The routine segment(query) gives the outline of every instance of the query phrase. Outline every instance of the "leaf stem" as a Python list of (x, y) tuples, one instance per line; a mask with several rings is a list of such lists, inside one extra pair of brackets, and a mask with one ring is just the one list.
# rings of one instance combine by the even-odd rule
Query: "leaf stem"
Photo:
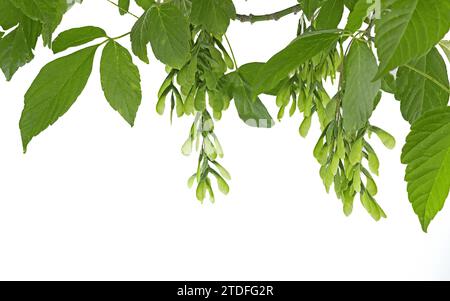
[(109, 42), (110, 41), (114, 41), (122, 38), (126, 36), (130, 35), (131, 32), (127, 32), (129, 33), (126, 33), (116, 37), (109, 37), (99, 44), (97, 45), (100, 46)]
[(105, 0), (108, 2), (119, 8), (120, 11), (121, 9), (121, 11), (130, 15), (138, 19), (140, 18), (136, 15), (121, 7), (116, 3), (111, 0)]
[(449, 94), (450, 94), (450, 88), (447, 87), (443, 84), (439, 82), (439, 81), (428, 74), (414, 67), (407, 64), (404, 66), (408, 68), (413, 71), (414, 71), (419, 74), (426, 78), (442, 89)]
[(280, 11), (268, 14), (262, 15), (252, 15), (254, 14), (247, 15), (237, 14), (235, 19), (241, 22), (248, 22), (252, 23), (264, 21), (272, 21), (270, 20), (276, 21), (286, 16), (291, 14), (295, 14), (299, 13), (302, 9), (301, 5), (299, 4), (298, 4)]
[(229, 40), (226, 34), (224, 36), (230, 50), (233, 60), (235, 67), (235, 69), (238, 69), (238, 65), (237, 62), (233, 49)]
[(131, 34), (131, 32), (128, 32), (126, 33), (116, 37), (110, 38), (113, 40), (117, 40), (127, 36)]

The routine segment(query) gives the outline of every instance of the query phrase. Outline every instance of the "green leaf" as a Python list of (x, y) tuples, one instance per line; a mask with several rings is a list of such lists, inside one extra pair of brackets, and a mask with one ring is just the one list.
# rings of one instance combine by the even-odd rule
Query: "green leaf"
[(122, 16), (123, 15), (127, 14), (127, 11), (129, 11), (130, 4), (130, 0), (119, 0), (118, 3), (119, 8), (119, 12)]
[(323, 5), (317, 18), (316, 23), (316, 27), (318, 30), (329, 29), (333, 29), (337, 28), (342, 18), (344, 9), (344, 0), (327, 0)]
[[(432, 81), (408, 67), (400, 67), (397, 73), (397, 79), (396, 83), (397, 89), (395, 96), (401, 103), (401, 111), (404, 119), (412, 123), (427, 111), (447, 106), (449, 98), (449, 94), (438, 86)], [(445, 61), (435, 47), (428, 54), (419, 59), (409, 63), (408, 65), (430, 76), (443, 85), (449, 88), (449, 83)]]
[(32, 47), (34, 47), (33, 42), (32, 32), (26, 30), (31, 28), (25, 27), (21, 24), (12, 31), (0, 40), (0, 66), (7, 80), (11, 80), (13, 76), (18, 69), (26, 64), (31, 61), (34, 57), (32, 50)]
[(360, 29), (368, 15), (369, 15), (369, 9), (372, 5), (372, 3), (366, 0), (360, 0), (358, 1), (357, 1), (349, 15), (347, 24), (345, 28), (346, 31), (355, 32), (359, 29)]
[(83, 27), (70, 29), (59, 34), (57, 38), (53, 42), (52, 47), (53, 53), (58, 53), (63, 51), (69, 48), (79, 46), (87, 43), (99, 38), (103, 38), (108, 37), (106, 33), (103, 29), (96, 27), (90, 26)]
[(396, 68), (424, 55), (445, 36), (450, 27), (450, 1), (444, 0), (392, 0), (393, 4), (382, 17), (382, 18), (376, 21), (376, 30), (375, 43), (378, 50), (378, 55), (380, 62), (379, 70), (377, 74), (377, 78)]
[(37, 42), (38, 39), (41, 34), (42, 30), (42, 27), (40, 23), (24, 16), (20, 23), (20, 26), (23, 27), (28, 46), (32, 49), (35, 49)]
[(6, 30), (10, 29), (18, 24), (23, 17), (23, 15), (20, 10), (17, 9), (10, 1), (6, 0), (7, 1), (4, 0), (0, 1), (0, 26), (5, 30)]
[(270, 128), (274, 125), (274, 122), (266, 108), (259, 98), (253, 99), (253, 92), (245, 77), (247, 67), (251, 69), (255, 65), (249, 64), (241, 67), (238, 71), (230, 73), (226, 77), (229, 83), (231, 97), (234, 98), (235, 105), (238, 112), (239, 116), (247, 125), (255, 127)]
[(79, 96), (83, 90), (91, 73), (93, 61), (98, 46), (92, 46), (56, 60), (44, 66), (28, 90), (25, 96), (25, 106), (20, 121), (20, 127), (22, 138), (23, 147), (25, 152), (30, 141), (49, 126), (55, 123), (61, 116), (65, 114)]
[(144, 62), (148, 64), (149, 62), (147, 48), (147, 46), (150, 41), (149, 32), (150, 34), (150, 22), (149, 18), (150, 14), (150, 9), (148, 9), (137, 21), (132, 28), (130, 35), (131, 43), (132, 50), (135, 55)]
[[(344, 0), (345, 6), (351, 11), (353, 11), (355, 6), (358, 1), (359, 0)], [(367, 0), (361, 0), (364, 1), (369, 1)]]
[(66, 0), (8, 0), (14, 5), (24, 13), (25, 15), (34, 20), (41, 22), (43, 27), (42, 30), (42, 36), (44, 41), (44, 45), (48, 45), (51, 46), (52, 34), (60, 23), (64, 14), (67, 10), (68, 6)]
[(236, 15), (236, 11), (233, 2), (230, 0), (192, 0), (191, 21), (193, 24), (201, 26), (212, 34), (220, 36), (224, 34), (227, 30), (231, 19), (234, 19)]
[(155, 55), (162, 62), (176, 69), (181, 69), (190, 57), (190, 44), (191, 38), (189, 26), (186, 18), (175, 5), (170, 2), (164, 4), (152, 6), (140, 17), (133, 27), (130, 35), (133, 53), (145, 63), (149, 63), (147, 48), (148, 43), (151, 42), (152, 48)]
[(191, 12), (192, 4), (191, 0), (173, 0), (170, 2), (173, 6), (174, 5), (187, 17), (189, 17)]
[(133, 127), (136, 114), (141, 102), (141, 93), (140, 76), (138, 68), (134, 65), (130, 54), (127, 49), (116, 42), (111, 40), (107, 44), (104, 49), (102, 55), (100, 69), (102, 87), (106, 98), (112, 107), (121, 114), (122, 117)]
[(240, 118), (249, 126), (253, 127), (266, 128), (270, 128), (274, 126), (274, 122), (267, 109), (258, 97), (255, 102), (247, 97), (247, 94), (243, 90), (245, 89), (238, 89), (235, 95), (234, 100), (236, 108), (238, 112)]
[(326, 0), (300, 0), (297, 2), (301, 3), (303, 11), (308, 19), (309, 20), (311, 20), (313, 16), (316, 11)]
[[(243, 77), (244, 78), (245, 78), (250, 87), (255, 88), (258, 83), (259, 78), (258, 77), (258, 73), (260, 70), (264, 65), (264, 63), (258, 62), (252, 62), (240, 67), (239, 71)], [(271, 89), (266, 91), (263, 91), (263, 93), (273, 96), (277, 96), (282, 88), (283, 88), (288, 80), (287, 76), (285, 79), (281, 81), (278, 85)]]
[(449, 62), (450, 62), (450, 41), (442, 41), (441, 40), (440, 45), (446, 55)]
[(343, 118), (345, 130), (353, 133), (366, 125), (374, 109), (374, 101), (381, 86), (381, 80), (372, 81), (376, 73), (378, 68), (375, 56), (365, 42), (354, 40), (345, 63), (345, 93), (343, 99)]
[(258, 73), (260, 70), (264, 65), (264, 63), (254, 62), (243, 65), (239, 68), (239, 72), (241, 75), (249, 85), (250, 87), (254, 87), (256, 84), (258, 80)]
[(167, 3), (157, 6), (153, 6), (150, 10), (150, 15), (148, 19), (149, 23), (148, 28), (151, 32), (148, 32), (148, 37), (152, 47), (155, 57), (165, 64), (177, 69), (181, 69), (190, 58), (190, 44), (191, 38), (189, 26), (187, 20), (182, 14), (177, 7), (176, 7)]
[(9, 81), (18, 69), (32, 60), (34, 56), (32, 51), (35, 47), (39, 36), (41, 33), (41, 26), (39, 22), (34, 21), (20, 13), (19, 21), (19, 25), (8, 33), (0, 42), (0, 67), (4, 73), (7, 80)]
[(155, 4), (155, 1), (153, 0), (135, 0), (136, 4), (145, 10), (148, 10), (151, 6)]
[(340, 33), (336, 31), (318, 31), (300, 36), (284, 49), (275, 55), (266, 63), (260, 68), (257, 75), (258, 81), (255, 87), (255, 93), (259, 94), (265, 91), (268, 91), (274, 88), (293, 71), (312, 58), (323, 51), (329, 50), (334, 46), (340, 35)]
[(384, 75), (381, 80), (381, 89), (385, 92), (392, 94), (395, 94), (396, 88), (396, 80), (394, 76), (392, 74), (388, 73)]
[(405, 180), (408, 182), (408, 195), (415, 212), (418, 216), (423, 229), (426, 233), (431, 222), (443, 207), (449, 192), (450, 184), (450, 107), (427, 112), (412, 125), (411, 131), (406, 140), (406, 144), (403, 149), (402, 158), (402, 163), (407, 164)]

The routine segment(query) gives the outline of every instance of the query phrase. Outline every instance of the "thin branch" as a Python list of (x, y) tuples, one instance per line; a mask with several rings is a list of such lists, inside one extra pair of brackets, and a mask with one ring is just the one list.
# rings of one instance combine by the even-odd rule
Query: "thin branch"
[[(300, 4), (293, 6), (277, 12), (263, 15), (255, 15), (251, 14), (249, 15), (237, 14), (235, 19), (241, 22), (248, 22), (252, 23), (264, 21), (276, 21), (282, 18), (291, 14), (295, 14), (299, 13), (302, 9), (301, 5)], [(122, 8), (116, 3), (111, 0), (105, 0), (120, 9), (119, 10), (136, 18), (140, 18), (138, 16)]]
[(119, 8), (119, 10), (136, 18), (138, 19), (140, 18), (136, 15), (132, 13), (127, 10), (126, 10), (121, 7), (116, 3), (110, 0), (105, 0), (107, 1), (115, 6)]
[(431, 81), (432, 82), (440, 88), (442, 89), (449, 94), (450, 94), (450, 89), (436, 79), (434, 78), (428, 74), (416, 68), (409, 65), (405, 65), (405, 67), (406, 67)]
[(282, 18), (291, 14), (295, 14), (299, 13), (302, 9), (300, 4), (296, 5), (288, 8), (274, 13), (262, 15), (245, 15), (237, 14), (235, 19), (241, 22), (248, 22), (252, 23), (264, 21), (269, 21), (273, 20), (276, 21)]

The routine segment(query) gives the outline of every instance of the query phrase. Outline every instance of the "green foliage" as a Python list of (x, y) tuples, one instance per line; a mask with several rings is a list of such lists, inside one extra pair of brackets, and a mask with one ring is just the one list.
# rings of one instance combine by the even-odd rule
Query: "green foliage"
[(187, 21), (178, 8), (169, 4), (154, 5), (150, 10), (148, 19), (149, 23), (147, 27), (151, 30), (147, 34), (153, 50), (154, 55), (162, 62), (174, 68), (180, 69), (187, 61), (190, 55), (190, 43), (191, 39), (189, 25)]
[(396, 98), (401, 101), (401, 111), (404, 118), (411, 123), (425, 113), (434, 109), (446, 107), (449, 99), (449, 94), (438, 86), (433, 81), (418, 72), (423, 72), (449, 89), (449, 83), (445, 61), (435, 47), (428, 54), (418, 59), (411, 62), (406, 66), (400, 67), (397, 73), (396, 92)]
[(149, 19), (151, 8), (149, 8), (136, 22), (131, 30), (130, 36), (131, 40), (131, 45), (133, 53), (140, 59), (144, 62), (148, 64), (149, 62), (148, 55), (147, 46), (150, 41), (150, 17)]
[(302, 7), (302, 9), (306, 17), (310, 20), (311, 20), (316, 12), (326, 0), (298, 0), (298, 1)]
[(40, 72), (25, 95), (25, 106), (20, 121), (20, 127), (22, 138), (23, 148), (26, 153), (28, 144), (33, 137), (37, 135), (58, 120), (63, 114), (67, 112), (83, 90), (91, 73), (94, 56), (98, 46), (92, 46), (58, 59), (46, 65)]
[(131, 55), (128, 50), (115, 41), (111, 40), (106, 45), (102, 54), (100, 69), (101, 81), (102, 87), (106, 98), (112, 107), (119, 112), (128, 123), (133, 126), (137, 111), (141, 102), (141, 97), (140, 76), (138, 68), (133, 64)]
[(107, 36), (106, 32), (102, 29), (97, 27), (91, 26), (87, 26), (79, 28), (74, 28), (63, 32), (54, 40), (52, 45), (52, 49), (55, 54), (66, 50), (69, 48), (79, 46), (87, 43), (99, 38), (106, 38)]
[(121, 15), (125, 15), (129, 9), (130, 5), (130, 0), (118, 0), (119, 12)]
[(0, 40), (0, 66), (7, 80), (11, 80), (13, 76), (19, 68), (30, 62), (34, 57), (33, 51), (39, 30), (40, 30), (40, 25), (30, 19), (25, 18), (16, 28), (6, 35)]
[(337, 28), (342, 18), (344, 10), (344, 0), (327, 0), (321, 8), (317, 18), (316, 24), (316, 28), (319, 30), (329, 29), (333, 29)]
[(450, 41), (442, 41), (441, 40), (440, 45), (442, 49), (446, 55), (450, 63)]
[[(135, 0), (136, 4), (138, 5), (142, 8), (146, 10), (147, 10), (156, 2), (153, 0)], [(120, 2), (119, 4), (119, 10), (123, 11), (122, 12), (123, 14), (124, 5), (120, 5)], [(127, 1), (125, 0), (124, 3), (125, 5)]]
[(360, 29), (367, 17), (369, 16), (371, 9), (373, 6), (371, 2), (366, 0), (358, 0), (360, 1), (355, 1), (356, 3), (354, 5), (352, 10), (349, 15), (347, 24), (346, 25), (345, 29), (348, 31), (352, 32), (352, 33)]
[(249, 64), (243, 66), (237, 71), (230, 73), (227, 77), (230, 91), (230, 97), (234, 99), (234, 102), (240, 118), (248, 125), (255, 127), (269, 128), (274, 125), (274, 121), (258, 96), (255, 100), (253, 97), (253, 93), (251, 85), (249, 83), (249, 78), (261, 66), (258, 64)]
[(67, 0), (6, 0), (9, 1), (24, 14), (29, 18), (33, 20), (38, 21), (42, 24), (42, 34), (44, 45), (51, 45), (52, 39), (52, 34), (61, 21), (64, 14), (68, 10)]
[(413, 124), (402, 153), (402, 162), (407, 165), (405, 180), (408, 182), (408, 191), (409, 197), (415, 211), (418, 216), (424, 231), (427, 231), (429, 225), (436, 215), (443, 207), (445, 201), (448, 195), (450, 186), (450, 108), (448, 107), (426, 113)]
[(226, 32), (231, 20), (235, 18), (236, 13), (234, 5), (231, 0), (192, 0), (191, 22), (196, 25), (200, 26), (204, 29), (215, 35), (220, 36)]
[(420, 57), (425, 54), (444, 37), (449, 30), (450, 26), (450, 2), (443, 0), (391, 0), (391, 4), (385, 12), (381, 19), (377, 20), (375, 42), (377, 47), (380, 64), (378, 77), (393, 69)]
[(18, 9), (9, 1), (0, 1), (0, 26), (5, 30), (11, 29), (13, 27), (18, 24), (23, 17), (24, 16), (22, 12)]
[(190, 37), (189, 25), (186, 19), (177, 7), (168, 3), (151, 6), (139, 19), (134, 26), (131, 32), (132, 49), (135, 55), (148, 64), (147, 47), (148, 43), (151, 43), (153, 51), (157, 59), (170, 66), (180, 69), (189, 58), (191, 35)]
[[(65, 114), (83, 91), (92, 71), (97, 50), (102, 51), (100, 66), (101, 85), (107, 102), (133, 127), (142, 97), (139, 67), (133, 63), (133, 55), (144, 63), (149, 63), (148, 44), (156, 59), (166, 66), (167, 74), (154, 100), (157, 114), (168, 113), (171, 122), (176, 118), (193, 118), (187, 139), (180, 149), (185, 156), (197, 152), (196, 171), (188, 180), (189, 187), (195, 186), (196, 197), (202, 203), (208, 196), (212, 202), (216, 199), (215, 188), (224, 194), (229, 194), (230, 173), (218, 162), (224, 158), (224, 152), (214, 129), (233, 101), (239, 117), (248, 126), (270, 129), (275, 123), (264, 102), (273, 101), (278, 108), (277, 118), (280, 122), (287, 115), (298, 120), (300, 136), (306, 137), (312, 127), (319, 126), (321, 134), (312, 153), (320, 165), (319, 174), (328, 193), (332, 190), (342, 202), (344, 214), (351, 215), (356, 198), (376, 222), (387, 216), (376, 199), (379, 189), (376, 183), (382, 161), (371, 144), (371, 137), (376, 136), (389, 150), (396, 146), (395, 137), (371, 123), (371, 116), (386, 92), (392, 94), (399, 100), (402, 116), (413, 125), (404, 147), (401, 161), (405, 164), (409, 199), (425, 231), (444, 205), (450, 186), (450, 113), (448, 104), (450, 89), (445, 59), (439, 50), (450, 60), (450, 42), (443, 39), (450, 29), (450, 0), (297, 0), (298, 4), (280, 11), (263, 15), (239, 15), (232, 0), (129, 0), (105, 1), (114, 4), (120, 15), (136, 19), (134, 25), (119, 36), (111, 37), (101, 28), (90, 26), (67, 29), (53, 39), (54, 33), (67, 10), (77, 1), (55, 0), (0, 0), (0, 67), (8, 81), (23, 66), (33, 59), (39, 39), (56, 54), (82, 46), (70, 54), (60, 57), (44, 66), (25, 94), (25, 104), (19, 124), (25, 152), (30, 141)], [(297, 36), (288, 45), (265, 62), (251, 62), (242, 66), (238, 65), (226, 33), (232, 20), (255, 22), (275, 20), (294, 13), (298, 16)], [(131, 52), (118, 41), (125, 37), (130, 37)], [(140, 9), (141, 16), (129, 10)], [(328, 83), (332, 83), (335, 89), (328, 89)]]
[(259, 93), (275, 88), (277, 84), (289, 75), (293, 71), (299, 67), (304, 63), (323, 51), (330, 50), (337, 41), (340, 35), (338, 31), (322, 31), (306, 34), (299, 37), (288, 45), (287, 47), (272, 57), (258, 72), (258, 83), (256, 84), (255, 91)]
[(2, 1), (0, 4), (0, 25), (4, 30), (13, 29), (0, 40), (0, 66), (7, 80), (11, 80), (13, 76), (19, 68), (30, 62), (34, 58), (33, 51), (36, 45), (37, 39), (41, 32), (41, 24), (29, 18), (24, 14), (9, 1)]
[(355, 132), (366, 125), (375, 107), (375, 99), (381, 87), (381, 80), (373, 81), (374, 76), (376, 75), (378, 66), (374, 55), (365, 42), (359, 41), (354, 41), (351, 47), (346, 60), (344, 69), (346, 81), (345, 86), (345, 91), (343, 99), (343, 116), (345, 130), (349, 132)]

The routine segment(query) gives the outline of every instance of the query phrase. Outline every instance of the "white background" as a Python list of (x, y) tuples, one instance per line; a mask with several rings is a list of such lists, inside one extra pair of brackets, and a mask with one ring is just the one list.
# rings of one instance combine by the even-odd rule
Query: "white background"
[[(50, 51), (39, 46), (35, 60), (17, 73), (12, 82), (0, 81), (0, 280), (375, 280), (450, 279), (450, 206), (445, 207), (431, 226), (429, 235), (423, 233), (407, 199), (404, 169), (399, 160), (401, 148), (409, 128), (399, 112), (399, 103), (386, 94), (372, 120), (397, 136), (398, 145), (394, 151), (387, 150), (376, 140), (372, 141), (381, 159), (378, 200), (388, 214), (388, 219), (375, 223), (357, 201), (354, 214), (348, 219), (343, 215), (341, 205), (334, 195), (325, 193), (312, 152), (319, 134), (317, 121), (306, 141), (298, 135), (299, 115), (285, 120), (269, 130), (248, 128), (239, 120), (233, 105), (217, 125), (217, 132), (225, 150), (224, 165), (232, 172), (231, 191), (229, 197), (219, 196), (215, 204), (200, 204), (186, 184), (187, 178), (194, 172), (197, 156), (185, 157), (179, 151), (188, 134), (191, 118), (176, 120), (170, 125), (168, 116), (160, 117), (155, 112), (156, 92), (164, 77), (164, 67), (154, 59), (147, 65), (136, 62), (141, 70), (144, 98), (133, 130), (109, 106), (101, 92), (98, 69), (98, 57), (88, 86), (68, 113), (31, 143), (27, 155), (22, 154), (18, 123), (23, 105), (23, 95), (42, 66), (54, 58)], [(233, 22), (228, 34), (240, 64), (253, 61), (264, 61), (287, 44), (295, 35), (297, 17), (291, 16), (280, 21), (252, 25)], [(73, 8), (66, 16), (58, 31), (85, 25), (96, 25), (106, 28), (112, 37), (129, 30), (135, 20), (129, 16), (119, 16), (117, 9), (103, 0), (91, 0)], [(287, 7), (297, 1), (241, 1), (236, 1), (238, 11), (244, 13), (264, 13)], [(274, 98), (266, 97), (264, 101), (276, 117)], [(134, 6), (131, 11), (141, 12)]]

